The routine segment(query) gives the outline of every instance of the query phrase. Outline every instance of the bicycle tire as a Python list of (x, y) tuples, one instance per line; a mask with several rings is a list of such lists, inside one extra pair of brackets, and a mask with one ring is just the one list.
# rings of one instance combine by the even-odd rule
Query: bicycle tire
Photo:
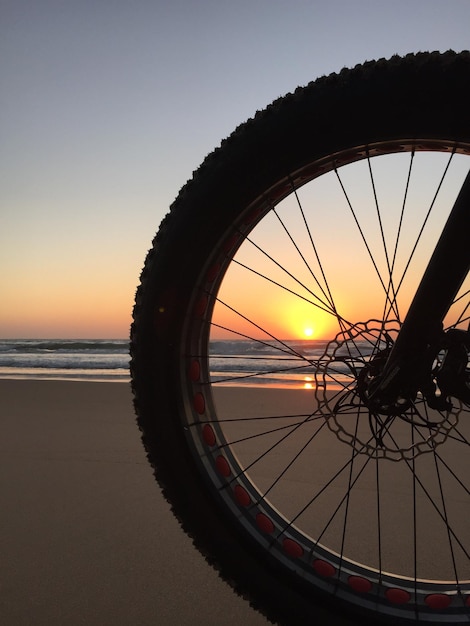
[[(217, 416), (217, 403), (212, 399), (209, 363), (209, 330), (218, 290), (239, 247), (270, 209), (307, 182), (340, 165), (383, 154), (426, 149), (470, 155), (470, 121), (464, 95), (470, 86), (470, 52), (421, 53), (367, 63), (320, 79), (281, 98), (240, 127), (207, 158), (179, 194), (162, 223), (146, 259), (136, 296), (131, 333), (131, 370), (135, 409), (142, 439), (157, 480), (185, 532), (220, 575), (269, 619), (284, 624), (330, 623), (333, 615), (336, 623), (426, 624), (469, 623), (470, 580), (457, 580), (446, 588), (431, 584), (410, 592), (382, 573), (377, 578), (359, 567), (341, 574), (331, 560), (316, 555), (317, 571), (312, 565), (312, 557), (304, 559), (305, 546), (295, 533), (274, 535), (263, 524), (277, 525), (276, 511), (259, 507), (248, 516), (233, 492), (238, 458), (228, 452), (220, 461), (215, 451), (217, 438), (224, 436), (215, 425), (205, 429), (207, 416)], [(253, 504), (253, 492), (243, 483), (240, 487), (241, 498)], [(370, 332), (366, 323), (358, 333)], [(336, 338), (335, 351), (344, 338)], [(197, 437), (192, 426), (199, 424)]]

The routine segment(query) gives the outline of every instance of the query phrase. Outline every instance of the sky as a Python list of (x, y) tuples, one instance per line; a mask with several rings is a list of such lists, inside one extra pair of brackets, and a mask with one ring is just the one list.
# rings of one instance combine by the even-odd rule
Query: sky
[(235, 127), (280, 96), (320, 76), (373, 59), (417, 51), (470, 49), (470, 2), (466, 0), (241, 0), (229, 2), (225, 0), (131, 0), (0, 0), (0, 338), (127, 338), (133, 301), (143, 263), (155, 231), (182, 186), (202, 161)]

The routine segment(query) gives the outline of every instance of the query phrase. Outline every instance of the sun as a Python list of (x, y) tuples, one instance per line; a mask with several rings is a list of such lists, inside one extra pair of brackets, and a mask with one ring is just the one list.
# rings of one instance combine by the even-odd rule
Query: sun
[(305, 328), (304, 329), (304, 335), (309, 338), (313, 337), (314, 331), (314, 329), (310, 326)]

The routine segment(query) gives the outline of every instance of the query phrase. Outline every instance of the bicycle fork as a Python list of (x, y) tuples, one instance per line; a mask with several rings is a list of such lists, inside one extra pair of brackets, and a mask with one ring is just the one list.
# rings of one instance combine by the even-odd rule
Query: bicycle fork
[[(470, 267), (470, 171), (465, 180), (415, 295), (400, 331), (381, 372), (371, 384), (368, 391), (369, 405), (373, 405), (378, 412), (400, 413), (400, 406), (413, 399), (420, 390), (431, 407), (441, 410), (450, 408), (449, 396), (453, 396), (470, 405), (469, 375), (467, 367), (470, 348), (470, 324), (467, 331), (457, 329), (443, 330), (443, 320), (466, 277)], [(438, 353), (443, 354), (436, 369), (435, 364)]]

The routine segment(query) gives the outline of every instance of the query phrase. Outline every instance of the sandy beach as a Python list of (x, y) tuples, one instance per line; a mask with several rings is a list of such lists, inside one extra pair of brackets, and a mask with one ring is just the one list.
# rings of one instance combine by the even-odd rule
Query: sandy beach
[(158, 489), (144, 455), (134, 419), (128, 384), (0, 380), (1, 467), (0, 472), (0, 622), (6, 626), (98, 626), (211, 625), (216, 624), (260, 626), (269, 623), (232, 591), (205, 562), (179, 527)]
[[(146, 459), (135, 422), (129, 385), (124, 383), (0, 380), (1, 467), (0, 472), (0, 622), (9, 626), (119, 625), (260, 625), (269, 623), (219, 579), (179, 528), (159, 490)], [(316, 490), (320, 491), (352, 451), (324, 426), (306, 453), (301, 455), (274, 488), (273, 484), (285, 467), (285, 459), (293, 458), (322, 422), (313, 419), (273, 448), (274, 453), (253, 464), (252, 475), (262, 489), (269, 489), (271, 502), (293, 519)], [(219, 388), (216, 397), (219, 413), (228, 419), (226, 435), (243, 444), (232, 447), (246, 468), (268, 447), (279, 440), (284, 431), (265, 434), (269, 429), (264, 422), (243, 419), (251, 415), (284, 416), (274, 424), (285, 427), (292, 412), (309, 414), (313, 409), (314, 395), (308, 390)], [(382, 556), (385, 570), (412, 573), (412, 523), (409, 518), (411, 475), (406, 463), (386, 462), (381, 476)], [(345, 546), (351, 557), (375, 559), (376, 513), (375, 464), (368, 464), (349, 503), (348, 532), (352, 540)], [(447, 544), (433, 534), (435, 513), (424, 495), (418, 493), (419, 555), (422, 574), (452, 576)], [(312, 536), (318, 536), (330, 513), (344, 495), (346, 471), (341, 480), (318, 499), (318, 506), (308, 507), (296, 522)], [(447, 502), (447, 512), (457, 535), (467, 542), (467, 519), (458, 490)], [(341, 515), (322, 538), (334, 549), (338, 548), (342, 530)], [(433, 476), (432, 455), (423, 454), (415, 460), (423, 477)], [(447, 461), (462, 476), (465, 459), (449, 453)], [(457, 552), (458, 566), (466, 569), (466, 559)]]

